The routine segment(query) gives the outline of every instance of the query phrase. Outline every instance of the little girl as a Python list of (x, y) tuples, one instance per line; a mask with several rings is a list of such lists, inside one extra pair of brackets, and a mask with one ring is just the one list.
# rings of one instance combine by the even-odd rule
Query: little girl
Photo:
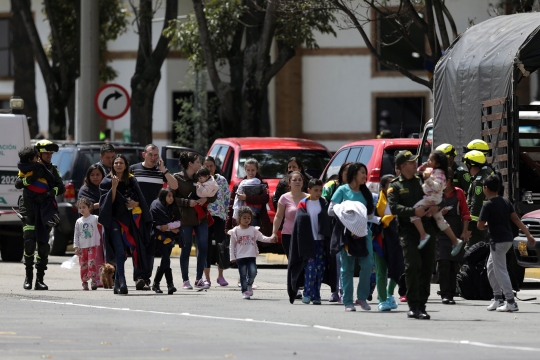
[[(261, 185), (261, 180), (256, 177), (256, 171), (246, 171), (247, 178), (241, 181), (237, 189), (236, 194), (245, 194), (245, 187), (250, 186), (257, 185)], [(246, 205), (246, 203), (244, 200), (240, 200), (237, 195), (234, 200), (233, 209), (233, 219), (237, 219), (239, 214), (238, 210), (242, 207)], [(248, 166), (253, 167), (255, 166), (247, 164), (246, 169)]]
[(98, 228), (98, 216), (90, 214), (94, 203), (89, 199), (82, 197), (77, 202), (78, 209), (82, 217), (78, 218), (75, 224), (74, 235), (74, 247), (75, 253), (79, 256), (80, 272), (83, 290), (89, 290), (88, 284), (88, 280), (91, 279), (91, 289), (96, 290), (98, 286), (99, 273), (97, 264), (98, 252), (103, 250), (100, 247), (100, 231)]
[(242, 294), (244, 299), (249, 299), (253, 294), (252, 285), (257, 274), (256, 259), (258, 251), (257, 241), (272, 243), (278, 241), (274, 236), (268, 237), (264, 236), (256, 227), (250, 226), (253, 214), (252, 210), (246, 206), (238, 208), (238, 212), (237, 223), (240, 224), (227, 232), (231, 236), (230, 245), (230, 258), (231, 262), (236, 262), (239, 270)]
[[(443, 192), (446, 186), (446, 182), (448, 165), (448, 160), (445, 154), (438, 150), (430, 154), (428, 161), (419, 167), (417, 171), (423, 171), (423, 176), (425, 180), (422, 187), (425, 194), (424, 198), (415, 204), (414, 208), (422, 206), (426, 207), (428, 206), (437, 205), (442, 202)], [(454, 256), (459, 253), (464, 242), (457, 238), (448, 224), (440, 211), (433, 215), (440, 230), (444, 232), (450, 239), (452, 243), (452, 248), (451, 255)], [(417, 249), (422, 249), (426, 244), (430, 237), (425, 231), (420, 217), (412, 216), (411, 220), (420, 234), (420, 242)]]
[(174, 203), (174, 196), (172, 190), (168, 188), (166, 189), (161, 189), (156, 200), (153, 201), (150, 207), (150, 211), (153, 220), (152, 235), (152, 240), (156, 242), (156, 248), (161, 252), (161, 262), (156, 271), (152, 287), (152, 290), (158, 293), (164, 293), (160, 288), (160, 282), (163, 276), (166, 278), (168, 295), (170, 295), (177, 291), (174, 285), (172, 271), (170, 265), (170, 255), (176, 240), (182, 248), (181, 240), (179, 234), (180, 220), (180, 215), (178, 207)]
[[(196, 187), (196, 194), (190, 194), (189, 198), (193, 200), (198, 200), (201, 198), (207, 198), (215, 196), (216, 193), (219, 188), (219, 186), (215, 180), (211, 175), (208, 169), (204, 167), (202, 167), (195, 173), (194, 177), (198, 180)], [(196, 205), (194, 209), (197, 213), (198, 219), (201, 220), (206, 217), (208, 220), (208, 226), (212, 225), (214, 221), (212, 217), (208, 211), (208, 203), (204, 203), (203, 205)]]

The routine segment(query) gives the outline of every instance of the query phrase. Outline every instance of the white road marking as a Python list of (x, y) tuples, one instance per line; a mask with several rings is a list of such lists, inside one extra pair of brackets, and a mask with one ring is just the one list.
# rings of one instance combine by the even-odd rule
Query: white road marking
[(317, 325), (309, 325), (261, 320), (236, 318), (185, 313), (179, 313), (145, 310), (139, 310), (124, 308), (110, 307), (81, 304), (77, 304), (69, 302), (62, 302), (42, 300), (26, 299), (21, 299), (21, 301), (27, 301), (71, 306), (110, 310), (128, 311), (152, 314), (169, 315), (182, 316), (218, 320), (246, 322), (303, 328), (315, 328), (321, 330), (360, 335), (370, 337), (398, 340), (424, 342), (474, 346), (507, 350), (535, 352), (540, 352), (540, 348), (513, 346), (498, 345), (464, 340), (458, 340), (436, 339), (391, 335), (360, 331), (343, 329)]

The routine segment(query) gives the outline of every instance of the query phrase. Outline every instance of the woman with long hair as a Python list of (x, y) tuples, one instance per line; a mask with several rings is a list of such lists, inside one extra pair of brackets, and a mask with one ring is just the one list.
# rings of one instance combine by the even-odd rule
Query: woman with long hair
[[(225, 239), (225, 223), (231, 194), (228, 182), (224, 177), (216, 172), (217, 166), (214, 158), (208, 155), (204, 160), (204, 167), (209, 170), (210, 174), (215, 180), (219, 187), (216, 196), (216, 201), (208, 205), (208, 210), (214, 221), (214, 223), (209, 227), (208, 244), (208, 254), (206, 264), (204, 271), (207, 282), (210, 284), (210, 266), (216, 262), (217, 254), (213, 251), (212, 240), (215, 240), (216, 245), (222, 243)], [(217, 283), (221, 286), (227, 286), (228, 284), (223, 275), (223, 270), (218, 266), (218, 272)]]
[[(370, 294), (370, 277), (373, 266), (373, 251), (371, 231), (367, 226), (367, 235), (360, 234), (356, 234), (344, 224), (351, 234), (351, 240), (356, 242), (367, 251), (367, 255), (358, 257), (354, 256), (349, 253), (350, 247), (342, 246), (340, 251), (341, 261), (341, 281), (343, 289), (343, 302), (345, 306), (345, 311), (356, 311), (354, 304), (360, 305), (363, 310), (372, 310), (366, 300)], [(363, 204), (367, 210), (367, 216), (373, 215), (374, 209), (373, 197), (366, 185), (367, 175), (367, 169), (365, 165), (361, 163), (356, 162), (350, 164), (347, 173), (347, 184), (343, 185), (337, 189), (333, 195), (329, 208), (329, 215), (339, 217), (334, 211), (334, 207), (346, 201), (359, 202)], [(353, 304), (353, 292), (354, 288), (353, 279), (355, 262), (359, 262), (360, 268), (359, 283), (357, 289), (357, 299)], [(355, 218), (353, 222), (366, 224), (367, 218), (362, 219)]]
[(178, 188), (174, 191), (175, 201), (180, 211), (182, 224), (181, 231), (183, 246), (180, 258), (180, 265), (183, 281), (183, 289), (193, 289), (189, 279), (189, 258), (193, 239), (192, 235), (194, 231), (197, 239), (197, 261), (195, 287), (202, 289), (208, 289), (211, 285), (202, 279), (206, 262), (208, 249), (208, 217), (199, 218), (194, 206), (213, 203), (216, 199), (216, 195), (207, 198), (202, 197), (197, 200), (190, 199), (190, 194), (196, 194), (196, 187), (197, 179), (193, 178), (195, 174), (201, 167), (200, 159), (198, 154), (193, 152), (181, 152), (179, 161), (183, 170), (173, 175), (178, 180)]
[[(330, 242), (325, 243), (327, 255), (327, 266), (331, 279), (329, 282), (331, 289), (331, 295), (328, 302), (338, 302), (341, 300), (340, 295), (341, 290), (340, 281), (340, 270), (341, 266), (340, 253), (335, 256), (330, 256)], [(329, 181), (324, 185), (322, 195), (330, 204), (333, 195), (339, 187), (347, 183), (347, 172), (350, 162), (346, 162), (341, 165), (337, 175), (337, 178)]]
[(106, 249), (107, 261), (116, 265), (114, 294), (127, 294), (128, 291), (125, 278), (124, 265), (126, 257), (126, 247), (131, 252), (135, 266), (142, 270), (146, 270), (146, 247), (150, 240), (150, 232), (152, 224), (152, 219), (143, 195), (135, 178), (129, 172), (129, 162), (125, 156), (118, 154), (114, 160), (111, 172), (103, 180), (100, 185), (99, 222), (104, 228), (104, 242)]
[(92, 210), (92, 214), (99, 215), (99, 203), (100, 195), (99, 186), (105, 175), (103, 171), (101, 166), (97, 164), (92, 164), (87, 170), (84, 180), (83, 184), (80, 189), (78, 193), (79, 200), (82, 197), (89, 199), (93, 202)]
[(290, 182), (288, 178), (290, 174), (294, 171), (298, 172), (301, 174), (303, 181), (302, 191), (307, 194), (307, 186), (309, 181), (312, 177), (306, 173), (305, 168), (301, 161), (295, 157), (291, 157), (287, 163), (286, 175), (282, 178), (276, 187), (275, 193), (272, 198), (273, 205), (276, 212), (278, 207), (278, 202), (281, 196), (290, 190), (289, 184)]

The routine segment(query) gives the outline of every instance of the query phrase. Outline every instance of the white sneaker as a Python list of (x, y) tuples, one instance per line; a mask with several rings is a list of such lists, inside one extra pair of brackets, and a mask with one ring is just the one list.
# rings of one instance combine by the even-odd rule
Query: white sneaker
[(516, 302), (510, 303), (506, 302), (504, 305), (497, 307), (496, 311), (501, 312), (511, 312), (520, 311)]
[(243, 293), (243, 299), (250, 299), (250, 295), (249, 291), (247, 291)]
[(189, 280), (185, 281), (184, 281), (183, 285), (183, 289), (187, 289), (185, 290), (189, 289), (190, 290), (194, 288), (191, 285)]
[(348, 312), (355, 312), (356, 310), (355, 306), (351, 304), (352, 305), (348, 305), (345, 307), (345, 311)]
[(501, 299), (497, 299), (493, 301), (487, 308), (488, 311), (493, 311), (502, 306), (503, 304), (504, 306), (504, 301)]
[(248, 285), (247, 287), (247, 291), (251, 297), (252, 295), (253, 297), (253, 290), (252, 285)]

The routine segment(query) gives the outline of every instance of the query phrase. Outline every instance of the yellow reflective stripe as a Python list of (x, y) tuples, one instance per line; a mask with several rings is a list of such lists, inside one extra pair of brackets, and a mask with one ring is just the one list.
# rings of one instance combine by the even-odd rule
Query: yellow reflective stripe
[(34, 255), (35, 253), (30, 254), (32, 255), (27, 255), (25, 251), (24, 253), (24, 256), (27, 257), (34, 257)]
[(471, 215), (471, 220), (474, 221), (478, 222), (479, 220), (479, 216), (475, 216)]
[(27, 179), (25, 176), (23, 179), (22, 177), (22, 181), (24, 186), (28, 186)]
[(55, 195), (58, 195), (58, 187), (54, 187), (53, 190), (55, 191)]
[(35, 230), (35, 226), (33, 225), (26, 225), (23, 227), (23, 231), (26, 231)]

